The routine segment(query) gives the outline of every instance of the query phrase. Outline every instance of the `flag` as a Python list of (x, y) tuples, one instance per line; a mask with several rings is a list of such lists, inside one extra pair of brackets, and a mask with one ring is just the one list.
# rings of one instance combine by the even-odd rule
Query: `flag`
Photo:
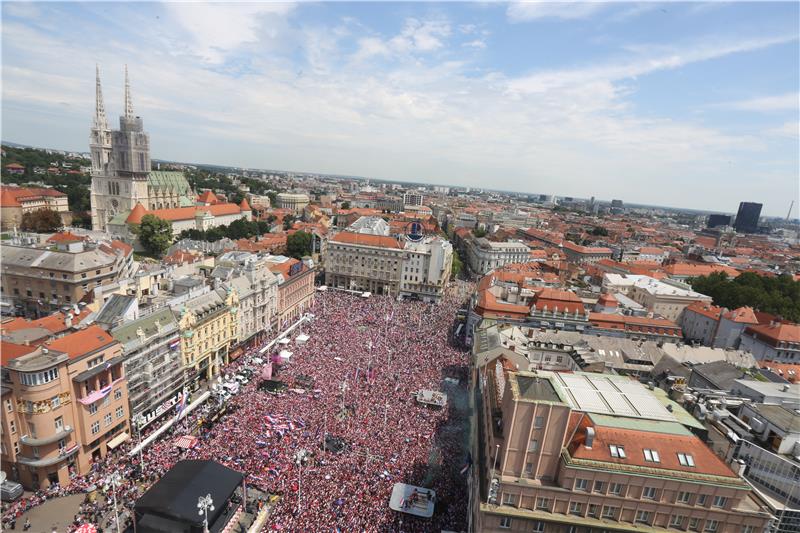
[(180, 394), (180, 398), (177, 404), (176, 409), (177, 412), (175, 420), (177, 422), (182, 414), (186, 406), (186, 401), (188, 395), (186, 391), (182, 391)]

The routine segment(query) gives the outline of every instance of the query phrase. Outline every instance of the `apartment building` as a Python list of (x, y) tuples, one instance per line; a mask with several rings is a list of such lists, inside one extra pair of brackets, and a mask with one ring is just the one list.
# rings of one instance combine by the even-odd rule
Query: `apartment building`
[(190, 299), (172, 308), (178, 317), (179, 328), (181, 332), (180, 347), (182, 362), (187, 371), (187, 381), (195, 389), (203, 382), (219, 375), (222, 366), (228, 364), (231, 349), (238, 341), (239, 326), (238, 305), (239, 301), (236, 290), (230, 289), (215, 289)]
[(773, 321), (772, 323), (766, 324), (752, 325), (745, 328), (740, 341), (740, 349), (751, 351), (758, 360), (767, 360), (779, 362), (788, 362), (795, 363), (800, 362), (800, 324)]
[(123, 346), (124, 366), (127, 382), (131, 417), (134, 421), (140, 417), (147, 420), (162, 414), (161, 405), (175, 397), (181, 391), (185, 381), (185, 375), (180, 353), (180, 332), (177, 320), (170, 308), (166, 307), (153, 313), (121, 325), (111, 330), (111, 335)]
[(21, 226), (22, 216), (26, 213), (47, 209), (58, 212), (63, 217), (69, 210), (67, 194), (50, 188), (39, 188), (8, 186), (2, 186), (0, 190), (0, 229), (5, 230), (17, 229)]
[(470, 235), (465, 239), (464, 244), (466, 255), (466, 260), (473, 274), (482, 275), (510, 263), (525, 263), (531, 261), (530, 248), (523, 243), (518, 241), (500, 242), (490, 241), (484, 237), (476, 238)]
[(480, 371), (476, 378), (479, 389), (478, 430), (472, 457), (478, 458), (472, 472), (471, 518), (473, 530), (487, 532), (588, 533), (592, 531), (740, 533), (762, 532), (771, 517), (751, 495), (750, 487), (679, 421), (678, 406), (666, 402), (638, 382), (625, 377), (599, 374), (512, 371), (500, 358)]
[(670, 280), (662, 281), (646, 276), (628, 276), (628, 278), (635, 278), (629, 293), (630, 298), (652, 312), (674, 322), (678, 321), (682, 317), (684, 308), (697, 301), (711, 303), (712, 298), (694, 291), (687, 285), (680, 282)]
[(399, 293), (404, 254), (402, 243), (396, 239), (388, 236), (365, 234), (345, 231), (339, 233), (329, 240), (324, 256), (325, 278), (325, 285), (342, 289), (397, 296)]
[(132, 247), (119, 241), (95, 243), (84, 241), (77, 241), (44, 248), (4, 245), (0, 285), (3, 300), (14, 307), (16, 311), (27, 316), (40, 317), (57, 310), (61, 307), (83, 301), (96, 287), (113, 283), (122, 278), (131, 277), (134, 268)]
[(289, 325), (310, 309), (314, 302), (315, 289), (314, 285), (315, 269), (312, 261), (306, 259), (302, 261), (284, 256), (268, 256), (266, 259), (270, 269), (277, 279), (278, 285), (277, 312), (277, 323), (283, 328)]
[(239, 327), (238, 338), (240, 342), (245, 342), (259, 333), (273, 331), (278, 322), (278, 290), (279, 280), (270, 269), (270, 264), (266, 258), (251, 253), (241, 252), (228, 252), (217, 258), (214, 274), (221, 270), (233, 272), (227, 284), (234, 288), (239, 298)]
[(65, 487), (73, 476), (88, 473), (92, 461), (105, 457), (108, 451), (128, 439), (129, 416), (127, 386), (123, 363), (122, 346), (98, 326), (90, 326), (67, 334), (36, 347), (3, 343), (2, 358), (3, 411), (2, 434), (2, 469), (11, 478), (33, 490), (57, 483)]
[(447, 241), (437, 237), (427, 237), (418, 242), (410, 241), (405, 243), (401, 278), (400, 283), (400, 297), (416, 299), (427, 302), (436, 302), (443, 296), (444, 290), (449, 282), (452, 271), (453, 252), (452, 245)]

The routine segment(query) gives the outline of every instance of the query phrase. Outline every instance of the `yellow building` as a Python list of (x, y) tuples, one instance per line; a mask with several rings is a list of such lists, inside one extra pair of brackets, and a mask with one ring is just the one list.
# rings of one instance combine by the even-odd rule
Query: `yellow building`
[(239, 298), (235, 290), (216, 289), (191, 299), (182, 305), (179, 312), (179, 324), (181, 332), (181, 352), (184, 366), (189, 372), (189, 381), (196, 387), (202, 381), (209, 380), (218, 375), (222, 367), (228, 363), (230, 350), (238, 341), (239, 322), (238, 309)]

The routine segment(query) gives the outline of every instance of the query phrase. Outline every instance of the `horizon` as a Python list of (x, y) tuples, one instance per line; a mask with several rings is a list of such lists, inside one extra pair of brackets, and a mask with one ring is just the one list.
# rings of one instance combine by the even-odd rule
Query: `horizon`
[[(122, 67), (128, 62), (135, 113), (143, 118), (155, 159), (234, 168), (313, 168), (297, 172), (485, 189), (487, 179), (500, 192), (624, 200), (628, 204), (733, 214), (742, 200), (764, 204), (762, 216), (784, 218), (792, 198), (798, 198), (798, 85), (800, 80), (797, 3), (733, 4), (687, 3), (533, 4), (248, 4), (244, 5), (186, 4), (31, 4), (3, 3), (3, 136), (32, 146), (62, 146), (69, 151), (86, 152), (94, 102), (94, 66), (99, 61), (107, 114), (112, 128), (122, 107)], [(796, 201), (790, 219), (796, 219), (800, 207)]]

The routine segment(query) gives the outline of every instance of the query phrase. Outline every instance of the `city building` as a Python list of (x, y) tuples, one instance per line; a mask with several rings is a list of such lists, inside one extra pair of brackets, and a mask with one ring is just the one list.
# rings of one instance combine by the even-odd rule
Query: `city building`
[(568, 262), (582, 265), (587, 264), (593, 264), (603, 259), (610, 259), (613, 253), (611, 249), (606, 247), (588, 246), (579, 245), (565, 239), (561, 244), (563, 251), (566, 255)]
[(63, 487), (68, 485), (72, 477), (89, 473), (92, 462), (105, 457), (106, 453), (129, 438), (129, 414), (126, 377), (123, 366), (122, 346), (98, 326), (90, 326), (67, 334), (36, 347), (3, 343), (2, 356), (3, 421), (2, 426), (2, 470), (31, 490), (44, 488), (56, 483)]
[(133, 249), (128, 245), (119, 241), (104, 242), (78, 241), (43, 248), (9, 245), (3, 245), (0, 285), (2, 289), (2, 300), (22, 315), (38, 317), (91, 298), (94, 288), (133, 276)]
[(721, 533), (762, 532), (771, 516), (751, 494), (750, 487), (680, 421), (690, 416), (668, 400), (627, 377), (588, 373), (516, 372), (499, 360), (475, 377), (479, 388), (478, 427), (474, 441), (470, 516), (473, 530), (487, 532), (518, 531), (587, 533), (593, 531), (654, 532), (676, 530)]
[(750, 325), (745, 328), (741, 336), (740, 345), (741, 349), (750, 351), (758, 360), (769, 360), (779, 362), (800, 362), (800, 324), (773, 321), (767, 324)]
[(181, 172), (165, 171), (151, 171), (149, 134), (144, 131), (142, 119), (134, 114), (127, 67), (125, 71), (124, 114), (120, 117), (120, 129), (111, 131), (107, 121), (98, 68), (96, 78), (96, 109), (90, 133), (91, 166), (92, 180), (90, 199), (91, 203), (92, 225), (93, 230), (107, 231), (110, 222), (115, 218), (118, 229), (123, 224), (132, 210), (140, 203), (145, 210), (175, 209), (194, 205), (189, 184)]
[(259, 333), (267, 334), (274, 332), (278, 321), (279, 308), (278, 304), (279, 278), (270, 270), (271, 264), (267, 258), (246, 252), (228, 252), (218, 257), (215, 269), (212, 273), (212, 277), (220, 270), (230, 270), (232, 275), (226, 276), (228, 284), (237, 292), (239, 300), (238, 322), (239, 326), (238, 336), (239, 342), (246, 342)]
[(303, 212), (303, 210), (310, 202), (308, 195), (304, 193), (279, 193), (276, 198), (276, 204), (278, 208), (290, 210), (298, 214)]
[(131, 416), (134, 423), (140, 418), (148, 421), (162, 414), (173, 405), (185, 382), (185, 374), (180, 352), (180, 332), (177, 320), (169, 308), (163, 308), (145, 316), (111, 329), (111, 336), (122, 345)]
[(708, 216), (706, 228), (714, 228), (722, 226), (731, 226), (732, 215), (716, 214), (712, 214)]
[(303, 261), (283, 256), (268, 256), (266, 259), (270, 269), (277, 278), (278, 285), (277, 322), (281, 328), (287, 327), (311, 308), (314, 302), (315, 289), (314, 280), (316, 271), (312, 261), (305, 257)]
[(758, 225), (763, 204), (750, 202), (740, 202), (734, 225), (735, 230), (739, 233), (756, 233), (758, 230)]
[(417, 192), (410, 191), (403, 194), (403, 206), (422, 206), (423, 204), (424, 198), (422, 194)]
[(186, 381), (195, 389), (205, 382), (219, 375), (222, 367), (230, 362), (229, 356), (233, 347), (238, 341), (239, 328), (238, 305), (239, 300), (235, 290), (215, 289), (172, 307), (178, 318), (179, 328), (181, 332), (180, 349), (183, 365), (187, 372)]
[(66, 194), (54, 189), (10, 186), (1, 186), (0, 191), (0, 229), (5, 230), (20, 229), (23, 215), (30, 212), (47, 209), (60, 213), (69, 213), (68, 198)]
[(530, 248), (523, 243), (518, 241), (500, 242), (490, 241), (484, 237), (476, 238), (470, 234), (464, 241), (466, 256), (466, 261), (472, 273), (478, 275), (482, 275), (510, 263), (523, 263), (531, 261)]
[(399, 292), (404, 253), (402, 242), (391, 237), (343, 231), (330, 238), (324, 252), (325, 284), (332, 287), (349, 290), (397, 296)]
[(451, 276), (453, 256), (452, 245), (447, 241), (438, 237), (426, 237), (416, 242), (411, 240), (405, 242), (399, 292), (400, 298), (407, 298), (416, 299), (427, 302), (437, 302), (443, 295)]
[(711, 297), (693, 291), (689, 285), (673, 280), (660, 280), (647, 276), (635, 276), (631, 275), (626, 278), (633, 281), (627, 294), (630, 298), (644, 307), (649, 311), (671, 321), (676, 322), (681, 318), (684, 308), (697, 301), (711, 303)]
[(732, 311), (718, 307), (704, 301), (699, 301), (691, 304), (685, 308), (680, 320), (684, 335), (687, 340), (699, 342), (704, 345), (720, 348), (738, 348), (743, 331), (748, 326), (758, 324), (758, 320), (751, 307), (742, 307)]

